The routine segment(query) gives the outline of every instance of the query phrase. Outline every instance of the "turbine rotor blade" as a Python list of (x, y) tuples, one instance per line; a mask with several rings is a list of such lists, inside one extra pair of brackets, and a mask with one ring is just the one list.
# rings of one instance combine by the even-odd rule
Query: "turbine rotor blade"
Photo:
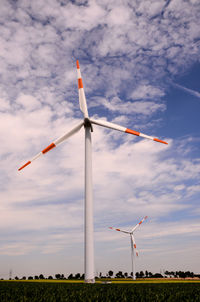
[(136, 244), (133, 234), (131, 234), (131, 236), (133, 247), (135, 250), (136, 256), (138, 256), (139, 255), (137, 249), (136, 248)]
[(123, 132), (125, 132), (126, 128), (122, 126), (106, 121), (98, 120), (90, 119), (90, 121), (93, 125), (94, 124), (108, 128), (116, 130)]
[(18, 171), (22, 170), (24, 168), (30, 164), (39, 157), (44, 154), (48, 152), (66, 140), (74, 134), (80, 130), (84, 123), (82, 122), (75, 127), (71, 130), (59, 138), (57, 139), (52, 143), (35, 156), (29, 161), (19, 168)]
[(160, 143), (167, 144), (169, 144), (168, 143), (157, 138), (152, 137), (142, 133), (124, 127), (110, 122), (98, 120), (90, 119), (91, 123), (94, 124), (108, 128), (116, 130), (127, 133), (149, 139)]
[(142, 222), (148, 218), (148, 216), (146, 216), (137, 224), (136, 225), (131, 231), (132, 234), (142, 223)]
[(80, 130), (84, 123), (82, 122), (80, 123), (71, 130), (56, 140), (54, 141), (56, 142), (54, 142), (56, 146), (63, 142), (70, 137), (76, 133)]
[(115, 230), (121, 232), (128, 234), (130, 234), (130, 232), (123, 230), (122, 230), (118, 228), (109, 227), (109, 229)]
[(76, 61), (77, 67), (77, 76), (78, 82), (79, 98), (79, 102), (80, 108), (84, 115), (84, 118), (88, 118), (88, 113), (86, 100), (84, 91), (82, 79), (80, 69), (79, 62), (78, 60)]

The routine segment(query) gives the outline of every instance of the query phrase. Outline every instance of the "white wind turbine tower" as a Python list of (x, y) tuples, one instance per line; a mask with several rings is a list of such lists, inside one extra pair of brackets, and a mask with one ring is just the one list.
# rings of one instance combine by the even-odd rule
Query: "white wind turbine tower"
[(128, 231), (117, 228), (109, 227), (109, 228), (126, 234), (130, 235), (131, 247), (131, 252), (132, 268), (132, 272), (133, 276), (132, 277), (134, 281), (136, 279), (135, 272), (135, 267), (134, 254), (134, 250), (135, 248), (135, 252), (136, 256), (138, 256), (138, 252), (136, 248), (136, 244), (133, 234), (136, 229), (142, 224), (142, 222), (148, 218), (146, 215), (135, 227), (133, 227), (131, 231)]
[(168, 143), (158, 139), (124, 127), (120, 126), (110, 122), (98, 120), (91, 119), (88, 114), (87, 106), (79, 64), (79, 62), (77, 59), (77, 73), (78, 79), (79, 101), (80, 108), (83, 114), (83, 120), (75, 127), (70, 131), (64, 134), (64, 135), (57, 139), (20, 168), (17, 170), (21, 170), (31, 163), (36, 159), (47, 152), (56, 147), (63, 142), (80, 130), (83, 125), (85, 129), (85, 208), (84, 222), (85, 224), (84, 228), (85, 234), (85, 265), (84, 269), (85, 275), (85, 283), (95, 283), (94, 254), (94, 246), (93, 223), (93, 204), (92, 181), (92, 153), (91, 136), (91, 132), (93, 132), (93, 124), (104, 127), (109, 128), (120, 131), (150, 139), (154, 141), (166, 144)]

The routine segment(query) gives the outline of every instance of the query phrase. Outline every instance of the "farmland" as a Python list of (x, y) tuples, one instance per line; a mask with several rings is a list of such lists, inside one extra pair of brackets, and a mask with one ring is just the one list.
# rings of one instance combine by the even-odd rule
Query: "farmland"
[(3, 302), (48, 302), (80, 301), (89, 302), (93, 302), (126, 301), (142, 302), (150, 301), (155, 302), (159, 301), (164, 302), (170, 301), (193, 302), (200, 302), (200, 282), (187, 281), (183, 282), (162, 282), (164, 281), (153, 283), (153, 279), (152, 282), (139, 281), (127, 283), (126, 282), (114, 281), (117, 283), (105, 284), (100, 283), (92, 284), (88, 284), (65, 281), (61, 282), (57, 281), (0, 281), (0, 301)]

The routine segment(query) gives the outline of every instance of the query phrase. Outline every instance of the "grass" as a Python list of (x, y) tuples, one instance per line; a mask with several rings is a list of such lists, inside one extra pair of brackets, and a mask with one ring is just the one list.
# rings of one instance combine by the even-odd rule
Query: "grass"
[[(21, 280), (17, 281), (1, 281), (0, 286), (0, 302), (71, 302), (75, 301), (82, 302), (157, 302), (200, 302), (200, 283), (198, 284), (193, 282), (183, 281), (178, 283), (174, 281), (170, 282), (164, 282), (161, 280), (152, 280), (149, 282), (143, 280), (135, 281), (124, 281), (118, 280), (110, 284), (100, 284), (101, 280), (95, 284), (84, 284), (82, 280)], [(155, 281), (158, 281), (156, 285)]]

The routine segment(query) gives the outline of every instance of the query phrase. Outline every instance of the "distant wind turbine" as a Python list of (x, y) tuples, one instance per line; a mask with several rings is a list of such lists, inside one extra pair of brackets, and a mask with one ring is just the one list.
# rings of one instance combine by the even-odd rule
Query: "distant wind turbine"
[(85, 265), (84, 269), (85, 273), (85, 283), (95, 283), (94, 254), (94, 245), (93, 222), (93, 204), (92, 181), (92, 151), (91, 136), (91, 132), (93, 132), (93, 124), (120, 131), (150, 139), (157, 142), (167, 144), (167, 143), (161, 140), (121, 126), (115, 124), (110, 122), (98, 120), (90, 119), (88, 113), (87, 106), (79, 64), (79, 62), (77, 59), (77, 76), (78, 80), (79, 102), (80, 108), (83, 113), (83, 121), (71, 130), (56, 140), (44, 149), (29, 161), (19, 168), (18, 170), (21, 170), (30, 164), (36, 159), (47, 152), (56, 147), (63, 142), (80, 130), (83, 125), (85, 129), (85, 209), (85, 217), (84, 215), (85, 229), (85, 259), (84, 263)]
[(130, 235), (131, 245), (131, 252), (132, 268), (132, 275), (133, 273), (132, 277), (134, 281), (136, 279), (135, 272), (135, 267), (134, 254), (134, 250), (135, 248), (135, 252), (136, 256), (138, 256), (138, 252), (136, 248), (136, 243), (134, 238), (133, 233), (142, 223), (142, 222), (148, 218), (146, 215), (135, 227), (133, 227), (131, 231), (128, 231), (117, 228), (109, 227), (109, 228), (126, 234)]

